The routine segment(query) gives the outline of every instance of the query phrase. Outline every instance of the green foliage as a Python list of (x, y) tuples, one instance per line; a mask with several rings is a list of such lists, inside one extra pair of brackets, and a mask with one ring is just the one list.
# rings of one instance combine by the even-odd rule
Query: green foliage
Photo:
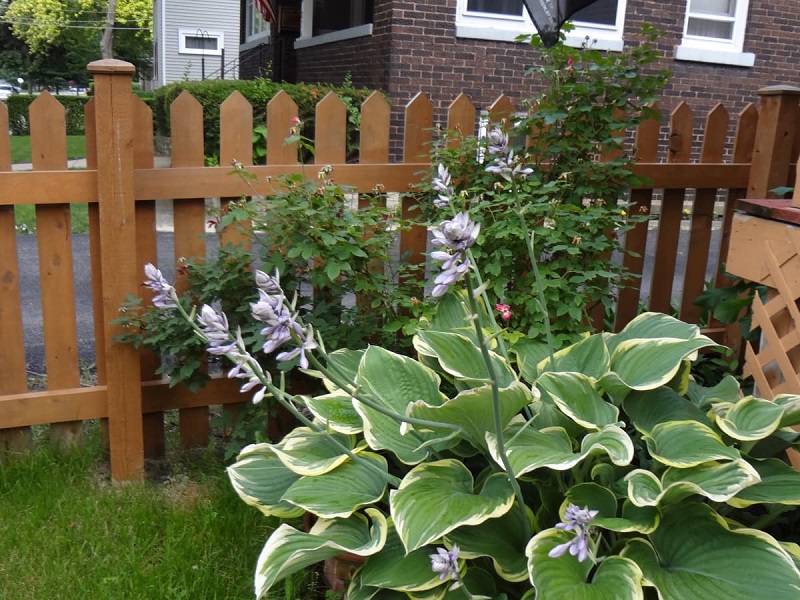
[(253, 105), (256, 122), (263, 121), (267, 104), (280, 90), (284, 90), (298, 106), (299, 117), (306, 125), (306, 131), (309, 137), (313, 137), (316, 104), (331, 90), (338, 95), (347, 106), (350, 127), (349, 146), (352, 150), (356, 145), (360, 114), (360, 104), (371, 94), (370, 90), (355, 88), (345, 82), (344, 86), (334, 86), (326, 84), (299, 84), (279, 83), (266, 79), (253, 80), (211, 80), (191, 82), (187, 81), (177, 82), (156, 90), (156, 106), (154, 112), (156, 130), (163, 135), (168, 135), (170, 130), (169, 121), (170, 105), (182, 91), (187, 90), (203, 107), (205, 142), (205, 156), (219, 156), (219, 109), (222, 102), (234, 91), (238, 91)]
[[(613, 312), (616, 291), (624, 277), (621, 262), (612, 255), (623, 252), (618, 237), (646, 215), (628, 214), (625, 193), (636, 182), (631, 155), (625, 144), (626, 134), (643, 119), (655, 115), (647, 106), (664, 86), (666, 75), (649, 69), (656, 55), (647, 45), (612, 54), (557, 45), (543, 52), (545, 64), (536, 75), (550, 84), (546, 91), (526, 103), (527, 113), (496, 124), (507, 134), (516, 164), (533, 170), (528, 176), (486, 172), (495, 158), (487, 139), (462, 138), (450, 132), (433, 148), (432, 165), (442, 164), (451, 172), (454, 189), (453, 210), (467, 210), (481, 225), (480, 247), (472, 251), (489, 283), (489, 299), (511, 306), (510, 326), (527, 337), (539, 338), (546, 333), (532, 265), (526, 248), (531, 234), (534, 240), (533, 258), (537, 261), (556, 347), (562, 347), (592, 329), (592, 316), (596, 310), (607, 315)], [(421, 203), (426, 216), (436, 223), (442, 216), (427, 199)], [(437, 195), (429, 185), (421, 189)]]

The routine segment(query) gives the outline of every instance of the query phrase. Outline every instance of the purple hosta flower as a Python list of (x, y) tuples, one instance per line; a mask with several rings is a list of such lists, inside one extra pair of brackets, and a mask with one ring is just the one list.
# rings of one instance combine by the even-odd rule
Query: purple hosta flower
[(488, 148), (488, 152), (493, 155), (498, 154), (508, 154), (509, 150), (508, 145), (508, 134), (501, 129), (496, 127), (487, 133)]
[(431, 559), (431, 567), (434, 572), (439, 574), (439, 579), (443, 580), (447, 579), (458, 580), (458, 562), (459, 548), (455, 543), (449, 552), (444, 548), (437, 548), (437, 553), (429, 555)]
[(560, 557), (568, 551), (572, 556), (576, 556), (581, 563), (589, 556), (589, 537), (591, 530), (590, 523), (598, 514), (598, 510), (591, 510), (586, 507), (582, 508), (570, 503), (565, 511), (563, 522), (557, 524), (555, 528), (567, 531), (575, 531), (575, 537), (571, 540), (565, 543), (555, 546), (548, 554), (549, 557), (554, 558)]
[(306, 369), (309, 367), (309, 361), (305, 353), (318, 347), (317, 343), (313, 339), (312, 335), (305, 335), (304, 331), (299, 344), (299, 345), (292, 350), (282, 352), (276, 355), (276, 360), (281, 361), (290, 361), (299, 356), (299, 364), (301, 368)]
[(448, 170), (441, 162), (438, 166), (438, 176), (433, 178), (432, 182), (434, 190), (439, 192), (438, 197), (433, 202), (437, 208), (445, 208), (450, 204), (455, 194), (451, 181), (451, 176)]
[(282, 289), (280, 285), (280, 280), (279, 273), (276, 268), (275, 275), (269, 275), (259, 270), (255, 270), (255, 279), (257, 287), (268, 294), (273, 295), (282, 294)]
[(434, 231), (434, 238), (431, 243), (436, 247), (442, 247), (446, 250), (438, 250), (431, 253), (431, 259), (443, 262), (441, 271), (434, 280), (433, 297), (440, 297), (466, 273), (470, 264), (466, 251), (474, 245), (480, 230), (480, 225), (471, 221), (467, 212), (458, 213), (452, 220), (443, 221), (438, 231)]
[(146, 279), (144, 285), (156, 293), (152, 300), (154, 306), (167, 309), (176, 307), (177, 301), (177, 294), (175, 289), (165, 278), (160, 270), (150, 263), (146, 263), (145, 268)]
[(197, 317), (198, 322), (207, 340), (208, 344), (207, 350), (210, 354), (220, 356), (231, 353), (236, 350), (236, 341), (232, 336), (230, 332), (227, 319), (225, 314), (218, 312), (208, 305), (203, 305)]

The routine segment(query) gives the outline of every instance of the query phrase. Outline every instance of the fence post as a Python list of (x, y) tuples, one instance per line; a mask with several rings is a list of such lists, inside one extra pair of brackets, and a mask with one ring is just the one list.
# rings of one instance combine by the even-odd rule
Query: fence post
[(133, 108), (132, 77), (136, 69), (129, 63), (112, 58), (89, 63), (88, 71), (94, 77), (98, 197), (99, 207), (101, 267), (103, 287), (102, 301), (104, 322), (111, 475), (114, 481), (139, 480), (143, 478), (143, 441), (141, 389), (138, 352), (129, 344), (113, 344), (114, 336), (122, 332), (121, 326), (110, 324), (127, 294), (138, 290), (142, 276), (142, 266), (137, 264), (133, 153)]
[(793, 151), (798, 124), (798, 103), (800, 99), (800, 88), (783, 85), (777, 85), (759, 89), (760, 103), (759, 117), (754, 146), (747, 197), (758, 199), (776, 197), (768, 190), (788, 185), (790, 168), (795, 157)]

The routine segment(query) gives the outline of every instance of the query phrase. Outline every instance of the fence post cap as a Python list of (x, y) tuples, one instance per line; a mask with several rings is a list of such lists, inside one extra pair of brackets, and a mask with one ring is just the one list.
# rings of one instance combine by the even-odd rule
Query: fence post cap
[(800, 95), (800, 87), (782, 84), (767, 86), (759, 89), (757, 93), (761, 96), (784, 95)]
[(105, 74), (133, 74), (136, 70), (134, 65), (126, 61), (115, 59), (101, 59), (88, 64), (87, 69), (92, 75)]

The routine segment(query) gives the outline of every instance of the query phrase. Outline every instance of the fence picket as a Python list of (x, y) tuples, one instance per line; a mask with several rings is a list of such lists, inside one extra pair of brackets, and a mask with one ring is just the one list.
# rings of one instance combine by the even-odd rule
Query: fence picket
[(281, 90), (267, 103), (267, 128), (269, 132), (267, 139), (267, 165), (287, 165), (296, 164), (298, 160), (298, 143), (285, 144), (285, 140), (290, 134), (290, 130), (294, 125), (292, 120), (298, 118), (298, 106), (285, 91)]
[[(253, 132), (254, 118), (253, 107), (239, 91), (235, 91), (220, 105), (220, 165), (229, 166), (233, 161), (237, 161), (246, 167), (252, 165), (253, 149)], [(220, 243), (222, 247), (228, 244), (239, 245), (245, 249), (250, 249), (250, 223), (241, 222), (225, 228), (220, 233)], [(220, 214), (225, 214), (232, 202), (236, 202), (240, 198), (230, 197), (221, 199)]]
[(334, 92), (329, 92), (317, 105), (316, 110), (314, 143), (315, 149), (315, 164), (319, 165), (332, 164), (344, 164), (347, 160), (347, 107)]
[(359, 163), (364, 164), (380, 164), (389, 162), (390, 124), (391, 107), (383, 94), (375, 91), (361, 105), (361, 125), (359, 145)]
[[(710, 247), (715, 204), (717, 196), (717, 189), (697, 189), (692, 211), (690, 235), (680, 311), (680, 319), (698, 323), (701, 315), (701, 308), (692, 303), (703, 291), (707, 265), (707, 260), (690, 260), (691, 256), (708, 257)], [(717, 104), (708, 115), (704, 130), (700, 161), (705, 164), (722, 162), (728, 126), (729, 115), (722, 104)]]
[(463, 92), (448, 106), (447, 131), (452, 135), (447, 144), (454, 147), (459, 144), (459, 139), (474, 135), (476, 127), (477, 117), (477, 109), (468, 96)]
[[(672, 310), (671, 298), (678, 248), (685, 189), (664, 189), (658, 228), (657, 245), (649, 303), (650, 310), (668, 313)], [(693, 124), (693, 114), (687, 103), (683, 102), (671, 113), (668, 162), (673, 163), (689, 162), (692, 142)]]
[[(27, 392), (27, 383), (19, 277), (14, 205), (0, 206), (0, 341), (0, 395)], [(27, 427), (0, 430), (0, 464), (2, 464), (6, 451), (20, 452), (30, 447), (32, 440), (31, 428)], [(0, 171), (11, 171), (11, 164), (8, 115), (7, 105), (0, 103)]]
[[(70, 208), (69, 204), (36, 205), (36, 217), (43, 324), (48, 390), (80, 387), (80, 383), (74, 287)], [(34, 170), (64, 170), (67, 164), (65, 112), (63, 107), (50, 93), (44, 92), (30, 105), (30, 124), (32, 165)], [(52, 425), (51, 436), (58, 446), (70, 447), (80, 441), (81, 424), (78, 420)]]
[(488, 113), (489, 123), (499, 125), (502, 121), (506, 121), (504, 128), (507, 129), (511, 127), (516, 108), (510, 98), (503, 93), (488, 107)]
[[(203, 108), (201, 104), (185, 90), (175, 99), (170, 108), (170, 114), (172, 138), (172, 168), (204, 166)], [(204, 261), (206, 256), (205, 229), (206, 219), (204, 197), (173, 201), (174, 228), (174, 245), (176, 266), (184, 259), (196, 257)], [(208, 408), (182, 408), (179, 413), (181, 446), (185, 447), (202, 446), (207, 443), (209, 432), (209, 415)], [(185, 277), (177, 274), (175, 287), (180, 295), (189, 287)]]

